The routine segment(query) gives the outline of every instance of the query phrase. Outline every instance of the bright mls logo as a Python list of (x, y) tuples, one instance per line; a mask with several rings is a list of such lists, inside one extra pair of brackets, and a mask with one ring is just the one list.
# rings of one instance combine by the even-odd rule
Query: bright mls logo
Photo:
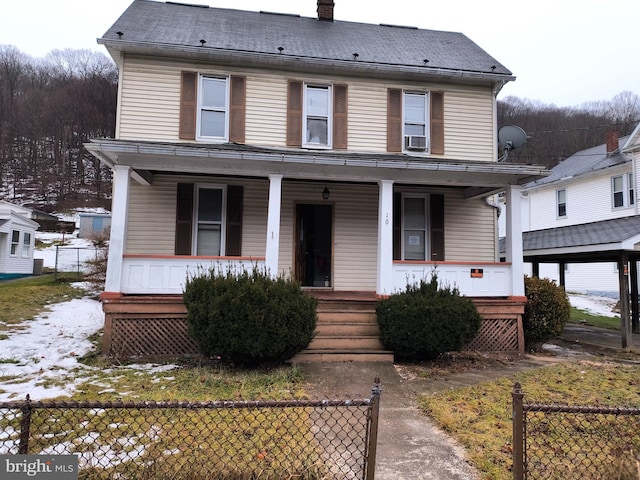
[(4, 480), (40, 479), (45, 480), (78, 480), (78, 458), (74, 455), (0, 455), (0, 478)]

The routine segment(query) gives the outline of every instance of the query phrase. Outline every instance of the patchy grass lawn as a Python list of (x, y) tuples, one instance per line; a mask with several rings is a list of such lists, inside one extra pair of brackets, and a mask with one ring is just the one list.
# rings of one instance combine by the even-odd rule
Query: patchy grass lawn
[(86, 291), (71, 285), (69, 281), (59, 279), (55, 281), (53, 275), (45, 275), (41, 276), (24, 278), (0, 283), (0, 329), (0, 333), (26, 320), (32, 319), (47, 309), (48, 305), (86, 296)]
[(522, 383), (526, 403), (558, 403), (583, 405), (640, 406), (640, 365), (609, 362), (580, 362), (564, 362), (551, 367), (532, 370), (499, 380), (421, 397), (419, 401), (420, 408), (465, 447), (472, 463), (481, 471), (483, 479), (500, 480), (511, 480), (512, 452), (511, 442), (512, 434), (512, 412), (511, 395), (515, 381)]
[(609, 329), (620, 330), (620, 318), (607, 316), (594, 315), (583, 310), (578, 309), (574, 307), (571, 307), (571, 311), (570, 322), (575, 323), (584, 324)]

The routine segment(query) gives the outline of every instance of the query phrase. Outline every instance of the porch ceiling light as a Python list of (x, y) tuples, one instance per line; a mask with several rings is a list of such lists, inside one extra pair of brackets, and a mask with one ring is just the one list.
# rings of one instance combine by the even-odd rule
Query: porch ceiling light
[(328, 200), (330, 195), (330, 191), (329, 191), (328, 187), (325, 187), (322, 193), (322, 197), (324, 200)]

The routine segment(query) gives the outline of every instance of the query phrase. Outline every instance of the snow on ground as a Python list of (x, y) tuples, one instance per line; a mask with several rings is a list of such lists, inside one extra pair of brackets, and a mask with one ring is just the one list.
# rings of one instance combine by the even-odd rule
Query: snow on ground
[(571, 305), (577, 309), (585, 311), (590, 314), (603, 316), (618, 317), (619, 319), (619, 314), (612, 311), (618, 300), (613, 298), (576, 294), (568, 294)]
[[(44, 248), (36, 249), (34, 253), (34, 259), (43, 259), (43, 266), (53, 269), (57, 266), (59, 271), (77, 271), (79, 264), (82, 271), (84, 263), (88, 260), (96, 258), (97, 250), (89, 239), (77, 238), (77, 230), (76, 233), (64, 235), (58, 233), (36, 232), (36, 238), (47, 245)], [(59, 243), (64, 241), (64, 245)]]
[[(91, 368), (79, 363), (77, 359), (92, 350), (93, 345), (87, 338), (103, 327), (103, 314), (99, 301), (83, 298), (52, 305), (49, 312), (45, 312), (33, 320), (25, 322), (13, 331), (5, 332), (8, 338), (0, 341), (0, 376), (7, 379), (0, 382), (0, 401), (21, 400), (28, 394), (36, 400), (64, 395), (71, 396), (75, 389), (74, 377), (78, 370), (86, 370), (87, 374)], [(62, 379), (68, 380), (62, 385), (51, 385), (52, 381), (58, 382)]]

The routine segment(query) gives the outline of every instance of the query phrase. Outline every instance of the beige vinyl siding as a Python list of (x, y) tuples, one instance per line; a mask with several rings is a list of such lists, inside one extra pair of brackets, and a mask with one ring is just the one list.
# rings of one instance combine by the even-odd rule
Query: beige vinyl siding
[[(378, 187), (374, 185), (346, 185), (317, 183), (289, 182), (283, 182), (279, 260), (279, 270), (286, 274), (294, 272), (294, 254), (293, 245), (295, 234), (295, 204), (329, 204), (333, 206), (334, 223), (333, 236), (333, 286), (335, 290), (376, 290), (377, 245), (377, 209)], [(331, 191), (330, 201), (322, 201), (321, 193), (326, 185)]]
[(438, 84), (402, 85), (348, 78), (322, 76), (300, 77), (287, 72), (272, 72), (266, 73), (249, 70), (235, 69), (224, 70), (209, 68), (205, 65), (171, 60), (161, 64), (157, 59), (127, 56), (123, 67), (118, 139), (179, 142), (178, 127), (180, 84), (180, 71), (188, 70), (217, 75), (246, 75), (246, 141), (249, 145), (279, 147), (286, 147), (286, 119), (287, 81), (292, 78), (303, 81), (321, 83), (343, 83), (348, 85), (348, 147), (350, 151), (386, 153), (387, 103), (387, 88), (444, 91), (445, 135), (445, 154), (439, 158), (479, 161), (493, 161), (497, 155), (493, 146), (494, 132), (494, 98), (489, 88)]
[(178, 141), (179, 104), (180, 100), (180, 71), (168, 68), (164, 65), (149, 62), (135, 63), (131, 60), (127, 60), (126, 67), (123, 72), (120, 111), (120, 120), (117, 138), (125, 140)]
[(445, 253), (447, 261), (453, 261), (492, 262), (497, 261), (496, 254), (497, 247), (496, 224), (496, 213), (494, 207), (489, 206), (483, 199), (464, 200), (462, 191), (459, 192), (446, 192), (445, 197)]
[(181, 177), (156, 175), (151, 186), (143, 186), (135, 182), (131, 182), (126, 254), (154, 254), (173, 255), (175, 238), (175, 215), (177, 183), (190, 182), (200, 184), (240, 184), (244, 186), (243, 198), (242, 255), (264, 257), (266, 245), (266, 226), (268, 195), (268, 181), (259, 179), (244, 179), (240, 182), (236, 179), (205, 177)]
[(246, 143), (250, 145), (276, 146), (286, 146), (287, 83), (286, 78), (270, 75), (247, 75), (246, 94), (247, 99), (246, 112)]
[(368, 152), (386, 153), (387, 145), (387, 87), (383, 85), (374, 85), (362, 83), (353, 83), (348, 86), (348, 146), (349, 150)]
[(493, 128), (493, 96), (490, 90), (461, 90), (445, 90), (444, 100), (445, 158), (460, 159), (474, 161), (494, 161), (496, 157), (496, 151), (492, 144), (494, 136)]
[(130, 254), (161, 254), (174, 255), (176, 194), (176, 183), (173, 179), (162, 176), (156, 176), (151, 186), (143, 186), (132, 180), (130, 187), (127, 232), (127, 241), (125, 253)]

